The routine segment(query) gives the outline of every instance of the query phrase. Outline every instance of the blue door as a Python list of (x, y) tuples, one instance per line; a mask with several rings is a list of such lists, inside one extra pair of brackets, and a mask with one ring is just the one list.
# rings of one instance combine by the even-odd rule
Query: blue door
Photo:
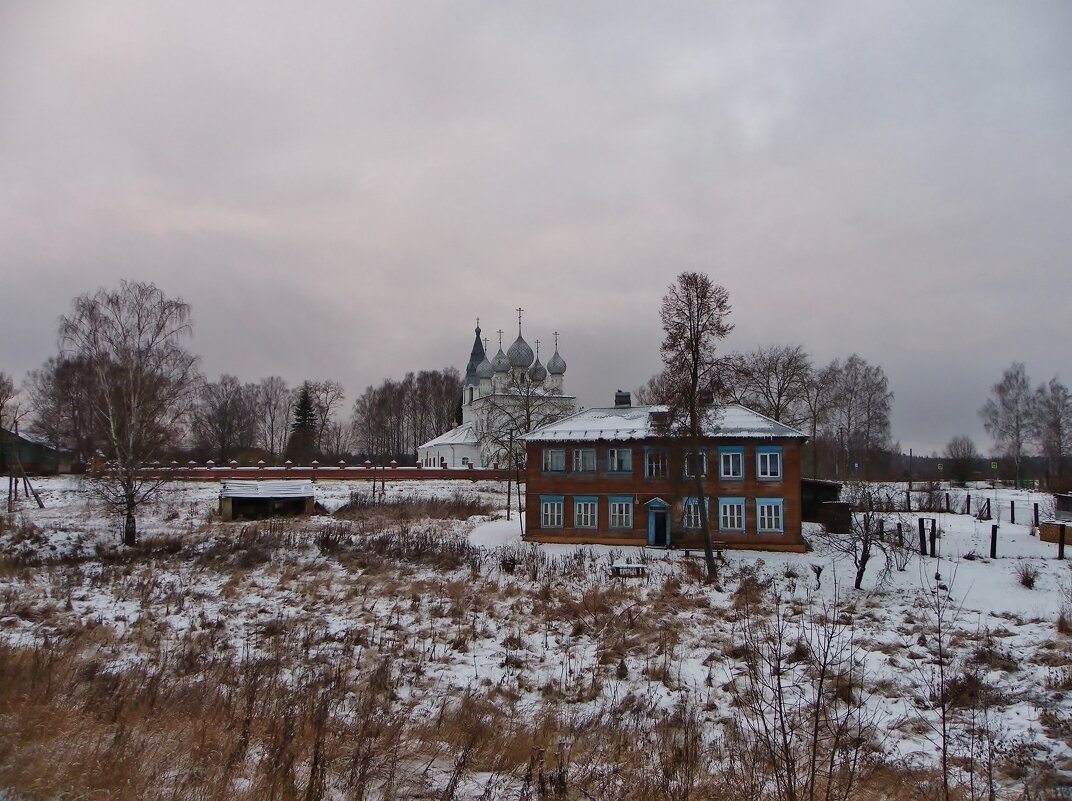
[(647, 503), (648, 517), (647, 525), (648, 531), (648, 546), (666, 547), (669, 545), (669, 506), (659, 498)]

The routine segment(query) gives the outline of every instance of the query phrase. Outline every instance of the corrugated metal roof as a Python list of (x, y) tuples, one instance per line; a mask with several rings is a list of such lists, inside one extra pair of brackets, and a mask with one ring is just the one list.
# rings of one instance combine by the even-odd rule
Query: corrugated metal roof
[(225, 480), (221, 482), (220, 497), (225, 498), (297, 498), (314, 497), (312, 482), (307, 480), (271, 480), (259, 481)]
[[(637, 440), (659, 436), (651, 420), (651, 412), (667, 412), (667, 406), (638, 406), (630, 407), (590, 408), (538, 429), (525, 436), (524, 440), (538, 442), (571, 441), (614, 441)], [(715, 409), (704, 422), (704, 437), (745, 439), (806, 438), (806, 434), (740, 405), (729, 405)]]

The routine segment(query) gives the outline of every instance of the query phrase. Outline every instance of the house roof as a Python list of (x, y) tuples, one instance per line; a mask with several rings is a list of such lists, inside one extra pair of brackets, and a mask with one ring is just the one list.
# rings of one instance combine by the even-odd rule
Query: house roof
[(470, 445), (475, 446), (479, 445), (479, 439), (472, 421), (458, 426), (443, 434), (419, 446), (420, 448), (453, 446), (462, 445)]
[(307, 480), (267, 480), (259, 481), (225, 480), (221, 482), (220, 493), (220, 498), (299, 498), (314, 497), (312, 482)]
[(20, 432), (17, 434), (7, 429), (0, 429), (0, 433), (6, 439), (18, 439), (26, 443), (42, 447), (57, 452), (70, 452), (68, 448), (57, 448), (46, 436), (25, 432)]
[[(620, 441), (648, 439), (660, 436), (653, 423), (651, 413), (667, 412), (667, 406), (631, 406), (587, 409), (535, 430), (524, 437), (525, 441), (536, 442), (581, 441)], [(743, 439), (806, 438), (804, 433), (742, 406), (734, 404), (718, 407), (704, 420), (704, 437)]]

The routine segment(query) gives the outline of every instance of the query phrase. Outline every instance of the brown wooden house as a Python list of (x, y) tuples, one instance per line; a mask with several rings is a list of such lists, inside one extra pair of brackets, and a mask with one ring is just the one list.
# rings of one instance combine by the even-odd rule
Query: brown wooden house
[[(701, 514), (707, 514), (713, 540), (725, 542), (727, 547), (802, 552), (800, 450), (806, 436), (798, 431), (736, 404), (711, 410), (705, 422), (705, 433), (697, 452), (666, 432), (667, 408), (660, 406), (630, 406), (628, 393), (619, 393), (615, 407), (588, 409), (526, 434), (527, 464), (526, 540), (535, 541), (673, 547), (702, 547)], [(695, 495), (695, 471), (701, 474), (708, 508), (702, 511)]]

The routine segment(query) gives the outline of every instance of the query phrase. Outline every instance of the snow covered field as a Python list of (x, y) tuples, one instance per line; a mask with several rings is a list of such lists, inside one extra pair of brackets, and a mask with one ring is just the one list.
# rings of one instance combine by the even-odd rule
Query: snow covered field
[[(410, 727), (393, 748), (374, 738), (393, 757), (356, 779), (347, 737), (292, 757), (293, 786), (320, 788), (309, 797), (537, 797), (543, 782), (575, 798), (703, 797), (741, 791), (710, 765), (733, 763), (732, 723), (760, 710), (746, 704), (758, 676), (784, 675), (788, 699), (799, 710), (816, 684), (813, 655), (825, 636), (839, 645), (834, 703), (860, 717), (867, 742), (859, 775), (884, 787), (936, 788), (942, 742), (946, 743), (950, 778), (967, 794), (986, 798), (986, 773), (992, 765), (998, 797), (1061, 797), (1072, 778), (1072, 638), (1057, 629), (1063, 609), (1072, 627), (1072, 570), (1026, 526), (1000, 522), (997, 560), (989, 560), (990, 524), (964, 515), (937, 514), (940, 558), (910, 556), (904, 570), (883, 571), (880, 556), (868, 566), (862, 591), (851, 589), (856, 568), (810, 527), (811, 553), (793, 554), (730, 551), (715, 585), (703, 582), (702, 560), (660, 550), (522, 544), (516, 512), (506, 521), (504, 486), (488, 482), (387, 482), (387, 498), (471, 496), (487, 502), (490, 514), (459, 520), (321, 516), (272, 524), (221, 523), (216, 516), (216, 484), (169, 485), (138, 522), (144, 545), (131, 554), (118, 545), (117, 529), (76, 477), (39, 480), (45, 510), (25, 500), (0, 533), (0, 642), (6, 643), (5, 659), (67, 645), (98, 674), (140, 671), (196, 676), (202, 689), (224, 662), (230, 674), (274, 660), (274, 680), (305, 688), (332, 667), (331, 718), (353, 725), (364, 689), (386, 682), (385, 713)], [(271, 740), (233, 732), (243, 751), (202, 778), (225, 789), (222, 797), (265, 797)], [(198, 762), (197, 755), (177, 745), (160, 766), (142, 759), (143, 786), (179, 796), (174, 764)], [(27, 771), (11, 754), (31, 747), (30, 739), (6, 744), (0, 735), (0, 783), (25, 793)], [(1049, 503), (1045, 495), (988, 489), (996, 509), (1016, 501), (1018, 521), (1029, 522), (1030, 503)], [(363, 483), (319, 482), (317, 502), (335, 513)], [(645, 564), (644, 577), (612, 578), (607, 568), (620, 560)], [(682, 743), (693, 744), (707, 767), (681, 772)], [(77, 780), (60, 772), (47, 787), (59, 795)], [(906, 541), (916, 544), (915, 515), (904, 514)], [(457, 731), (481, 732), (471, 743)], [(9, 702), (2, 714), (19, 716)]]

